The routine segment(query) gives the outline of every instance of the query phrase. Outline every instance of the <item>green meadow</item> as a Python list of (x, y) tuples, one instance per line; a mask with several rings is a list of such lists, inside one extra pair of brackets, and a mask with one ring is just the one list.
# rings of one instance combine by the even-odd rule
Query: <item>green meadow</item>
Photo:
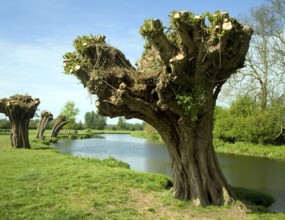
[(126, 163), (110, 158), (104, 160), (79, 158), (61, 154), (50, 146), (34, 139), (34, 132), (31, 132), (30, 139), (32, 150), (10, 148), (9, 134), (0, 134), (0, 219), (6, 220), (11, 219), (83, 219), (285, 219), (285, 214), (268, 213), (264, 207), (253, 205), (255, 198), (262, 198), (264, 205), (272, 203), (272, 199), (269, 195), (259, 194), (255, 192), (242, 189), (235, 189), (240, 199), (247, 202), (248, 209), (238, 201), (229, 206), (217, 207), (213, 206), (207, 207), (197, 207), (189, 201), (181, 201), (173, 198), (169, 189), (171, 185), (171, 180), (163, 175), (136, 172), (129, 169)]

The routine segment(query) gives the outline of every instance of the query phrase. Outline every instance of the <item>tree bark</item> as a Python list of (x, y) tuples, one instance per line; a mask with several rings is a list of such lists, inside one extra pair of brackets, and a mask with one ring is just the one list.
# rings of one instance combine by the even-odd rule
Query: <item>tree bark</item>
[(39, 99), (33, 99), (29, 96), (20, 95), (10, 96), (9, 100), (5, 98), (0, 100), (0, 112), (4, 113), (5, 115), (9, 117), (11, 129), (10, 138), (11, 143), (12, 147), (19, 148), (24, 148), (28, 149), (31, 148), (29, 141), (29, 135), (28, 137), (29, 127), (29, 123), (30, 119), (34, 117), (37, 107), (40, 103)]
[(28, 137), (28, 132), (29, 120), (31, 119), (27, 118), (13, 119), (10, 118), (11, 127), (10, 138), (12, 147), (19, 148), (24, 148), (29, 149), (31, 148), (30, 145)]
[(229, 204), (235, 197), (233, 191), (227, 182), (222, 172), (216, 157), (212, 141), (212, 121), (210, 116), (206, 113), (197, 123), (190, 125), (181, 121), (176, 124), (172, 124), (171, 132), (163, 133), (161, 134), (166, 143), (170, 155), (173, 173), (174, 185), (172, 190), (175, 197), (184, 200), (192, 200), (195, 204), (200, 205), (200, 204), (205, 205), (211, 204), (218, 205)]
[(69, 122), (66, 117), (67, 116), (62, 115), (60, 116), (59, 116), (51, 132), (51, 138), (57, 138), (58, 134), (63, 127), (68, 123), (69, 123)]
[(44, 132), (49, 121), (53, 120), (53, 116), (50, 112), (46, 111), (42, 111), (40, 121), (38, 126), (36, 138), (39, 138), (43, 140), (44, 138)]

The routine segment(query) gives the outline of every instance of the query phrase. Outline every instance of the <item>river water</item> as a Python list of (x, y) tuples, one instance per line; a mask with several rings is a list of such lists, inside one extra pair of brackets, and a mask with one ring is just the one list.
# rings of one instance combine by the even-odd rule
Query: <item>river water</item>
[[(97, 158), (102, 159), (111, 156), (128, 163), (132, 169), (137, 171), (159, 173), (167, 175), (171, 177), (172, 175), (169, 156), (165, 144), (151, 143), (145, 139), (133, 137), (127, 134), (103, 134), (96, 137), (97, 138), (78, 140), (60, 140), (55, 146), (60, 152), (80, 157)], [(218, 154), (219, 161), (224, 174), (231, 185), (239, 187), (243, 187), (269, 193), (274, 197), (276, 201), (270, 208), (271, 210), (279, 212), (285, 212), (285, 161), (276, 160), (264, 158), (259, 158), (243, 156), (239, 156), (226, 154)]]

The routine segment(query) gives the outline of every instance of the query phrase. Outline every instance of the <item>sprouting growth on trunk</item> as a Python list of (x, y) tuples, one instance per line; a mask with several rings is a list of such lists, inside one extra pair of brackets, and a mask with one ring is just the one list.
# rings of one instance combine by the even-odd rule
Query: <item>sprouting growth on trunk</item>
[(31, 96), (25, 95), (15, 95), (7, 98), (0, 99), (0, 112), (4, 114), (9, 117), (11, 128), (10, 138), (12, 147), (19, 148), (25, 148), (29, 149), (30, 147), (29, 138), (28, 134), (29, 130), (28, 130), (30, 119), (34, 117), (35, 113), (40, 102), (39, 98), (32, 99)]
[(66, 73), (75, 75), (88, 90), (92, 94), (96, 94), (98, 98), (96, 105), (101, 115), (112, 117), (125, 116), (125, 118), (137, 118), (145, 121), (154, 127), (160, 133), (168, 148), (172, 164), (174, 184), (172, 191), (175, 197), (186, 200), (191, 200), (198, 204), (206, 205), (211, 204), (220, 205), (229, 203), (235, 198), (234, 193), (221, 172), (212, 143), (213, 112), (217, 98), (222, 86), (231, 75), (244, 66), (245, 56), (248, 49), (252, 31), (249, 27), (244, 26), (225, 12), (208, 13), (196, 16), (192, 12), (176, 11), (170, 14), (170, 27), (166, 29), (160, 20), (148, 19), (141, 28), (140, 32), (146, 40), (145, 50), (134, 68), (121, 51), (105, 43), (105, 36), (90, 36), (78, 37), (74, 42), (75, 51), (64, 54), (64, 69)]

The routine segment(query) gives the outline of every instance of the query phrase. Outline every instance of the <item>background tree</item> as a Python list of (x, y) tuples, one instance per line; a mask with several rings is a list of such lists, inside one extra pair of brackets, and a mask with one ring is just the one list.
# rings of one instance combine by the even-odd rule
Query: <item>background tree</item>
[(190, 12), (172, 12), (170, 16), (170, 27), (165, 29), (160, 20), (147, 19), (139, 31), (146, 40), (145, 50), (141, 58), (137, 63), (137, 68), (133, 67), (121, 51), (106, 44), (104, 36), (90, 36), (78, 37), (74, 42), (75, 51), (64, 54), (64, 72), (74, 74), (91, 93), (97, 95), (96, 105), (100, 114), (111, 117), (123, 116), (127, 119), (132, 118), (138, 118), (152, 125), (160, 134), (166, 143), (171, 159), (174, 183), (172, 190), (175, 197), (185, 200), (189, 199), (198, 204), (213, 204), (220, 205), (228, 203), (235, 197), (220, 168), (214, 150), (212, 140), (213, 118), (214, 107), (222, 86), (231, 75), (244, 66), (244, 62), (252, 32), (250, 28), (244, 26), (225, 12), (208, 13), (197, 16)]
[(244, 96), (239, 96), (235, 102), (228, 108), (224, 108), (220, 107), (215, 109), (215, 119), (214, 134), (216, 137), (228, 142), (233, 142), (242, 141), (254, 143), (271, 144), (284, 144), (285, 136), (283, 131), (285, 126), (285, 100), (280, 98), (277, 102), (277, 100), (265, 109), (261, 111), (259, 104), (253, 97), (246, 95)]
[(81, 120), (77, 123), (76, 124), (75, 129), (78, 130), (83, 130), (84, 128), (84, 126)]
[(275, 18), (275, 22), (273, 26), (272, 25), (273, 33), (272, 31), (273, 37), (273, 42), (274, 52), (278, 55), (278, 59), (279, 63), (282, 68), (279, 70), (283, 72), (284, 74), (285, 66), (285, 34), (284, 30), (285, 26), (285, 0), (268, 0), (267, 9), (269, 11), (273, 14)]
[(0, 99), (0, 112), (4, 114), (9, 117), (10, 124), (11, 128), (11, 132), (10, 137), (12, 147), (21, 148), (25, 148), (29, 149), (30, 147), (28, 132), (29, 134), (29, 130), (28, 130), (30, 119), (34, 117), (35, 113), (40, 102), (39, 98), (32, 99), (31, 96), (25, 95), (15, 95), (7, 98)]
[(99, 114), (95, 114), (95, 129), (101, 130), (105, 129), (105, 128), (107, 124), (107, 118), (103, 116), (102, 116)]
[(119, 117), (118, 120), (117, 125), (117, 129), (122, 130), (128, 130), (126, 119), (122, 117)]
[(127, 123), (127, 127), (128, 129), (133, 131), (138, 130), (144, 130), (144, 128), (143, 123)]
[[(36, 130), (38, 128), (39, 120), (40, 119), (31, 119), (29, 125), (29, 129), (34, 130)], [(37, 114), (34, 116), (37, 117)]]
[(86, 112), (84, 117), (85, 121), (85, 127), (91, 129), (93, 128), (94, 118), (95, 112), (93, 111), (91, 112)]
[[(226, 86), (224, 99), (228, 99), (230, 92), (235, 96), (231, 107), (217, 112), (215, 131), (215, 135), (225, 140), (232, 141), (236, 141), (241, 140), (255, 143), (282, 144), (284, 139), (284, 110), (285, 106), (284, 97), (285, 84), (284, 77), (285, 57), (284, 59), (285, 43), (284, 37), (285, 19), (285, 0), (268, 0), (266, 4), (251, 9), (247, 15), (242, 18), (243, 22), (253, 28), (254, 32), (247, 57), (247, 68), (243, 69), (230, 80), (231, 83)], [(255, 109), (254, 113), (247, 115), (236, 115), (233, 110), (234, 106), (238, 106), (238, 109), (251, 108)], [(251, 99), (250, 103), (241, 103), (246, 100)], [(226, 116), (230, 117), (228, 120)]]
[[(248, 14), (242, 17), (243, 23), (253, 28), (254, 31), (246, 61), (247, 67), (241, 70), (241, 74), (238, 74), (230, 80), (231, 83), (226, 91), (228, 97), (229, 90), (233, 92), (235, 96), (237, 94), (242, 95), (249, 95), (255, 98), (262, 111), (266, 109), (273, 102), (284, 94), (285, 85), (284, 76), (285, 59), (283, 55), (285, 50), (284, 29), (285, 25), (284, 14), (285, 0), (270, 0), (268, 3), (251, 9)], [(235, 86), (236, 90), (233, 90), (233, 86)]]
[(9, 120), (5, 119), (0, 119), (0, 129), (10, 129), (10, 124)]
[(44, 132), (46, 128), (48, 123), (52, 120), (53, 120), (53, 114), (50, 112), (44, 110), (44, 111), (41, 112), (41, 117), (39, 122), (38, 125), (37, 133), (36, 138), (44, 139)]
[(272, 47), (270, 40), (273, 31), (272, 29), (273, 25), (276, 21), (274, 15), (270, 12), (266, 6), (260, 6), (255, 8), (251, 9), (250, 14), (244, 18), (244, 23), (250, 24), (254, 31), (254, 33), (251, 42), (249, 52), (247, 58), (248, 66), (249, 68), (244, 70), (243, 74), (250, 84), (250, 92), (256, 97), (260, 104), (261, 109), (264, 110), (268, 107), (268, 103), (271, 96), (270, 92), (274, 92), (273, 88), (281, 82), (277, 79), (278, 74), (278, 70), (274, 68), (277, 62), (277, 57)]
[(86, 128), (102, 130), (106, 127), (107, 123), (107, 118), (98, 114), (97, 114), (93, 111), (89, 112), (86, 112), (85, 117), (85, 126)]
[(76, 125), (76, 116), (77, 116), (79, 112), (79, 108), (77, 108), (75, 107), (75, 103), (72, 101), (67, 101), (64, 106), (62, 110), (61, 111), (60, 115), (64, 115), (65, 116), (68, 123), (65, 127), (67, 129), (75, 129)]

